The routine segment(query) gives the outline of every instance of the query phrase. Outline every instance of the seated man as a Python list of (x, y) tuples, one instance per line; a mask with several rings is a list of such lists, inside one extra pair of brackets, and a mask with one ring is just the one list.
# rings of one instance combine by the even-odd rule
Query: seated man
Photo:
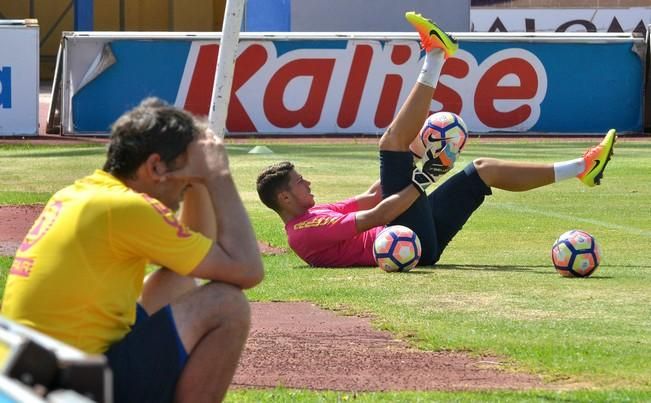
[[(253, 230), (233, 181), (223, 141), (187, 113), (150, 98), (119, 118), (113, 126), (107, 158), (103, 168), (54, 194), (20, 246), (10, 271), (2, 307), (3, 315), (89, 353), (105, 353), (113, 373), (115, 402), (219, 401), (223, 398), (231, 381), (247, 337), (250, 321), (249, 305), (242, 290), (257, 285), (263, 279), (263, 266)], [(149, 262), (162, 266), (143, 282)], [(185, 199), (181, 222), (173, 213)], [(195, 278), (213, 280), (202, 286), (197, 285)], [(210, 206), (209, 211), (192, 208), (197, 204)]]
[[(399, 112), (380, 139), (380, 179), (367, 192), (338, 203), (316, 205), (310, 190), (310, 182), (299, 174), (291, 162), (283, 162), (269, 166), (260, 173), (257, 179), (257, 191), (262, 202), (277, 213), (284, 222), (289, 244), (299, 257), (312, 266), (330, 267), (375, 266), (372, 250), (376, 236), (385, 225), (403, 225), (415, 230), (423, 246), (419, 265), (432, 265), (438, 261), (444, 249), (489, 194), (492, 187), (512, 191), (525, 191), (577, 176), (588, 186), (598, 185), (611, 155), (616, 136), (612, 129), (600, 144), (588, 150), (583, 157), (568, 161), (546, 164), (515, 162), (486, 158), (478, 158), (427, 195), (424, 190), (452, 167), (440, 165), (437, 155), (432, 154), (423, 161), (422, 170), (416, 167), (409, 147), (427, 116), (438, 78), (445, 59), (456, 51), (458, 46), (454, 39), (441, 30), (432, 22), (410, 11), (406, 16), (419, 32), (426, 54), (423, 66), (417, 81)], [(603, 162), (593, 167), (593, 161)]]

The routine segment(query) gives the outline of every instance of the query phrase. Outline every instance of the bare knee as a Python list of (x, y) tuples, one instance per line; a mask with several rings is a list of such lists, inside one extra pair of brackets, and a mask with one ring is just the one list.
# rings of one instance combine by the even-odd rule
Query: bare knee
[(202, 287), (205, 295), (204, 299), (207, 305), (205, 307), (209, 315), (213, 317), (217, 322), (227, 322), (233, 324), (240, 324), (244, 325), (248, 328), (250, 321), (250, 305), (245, 295), (240, 288), (227, 284), (214, 282), (206, 284)]
[(487, 158), (483, 157), (474, 160), (473, 164), (479, 176), (486, 185), (491, 186), (494, 182), (495, 177), (498, 173), (499, 160), (492, 158)]
[(492, 158), (481, 157), (474, 160), (473, 159), (473, 164), (474, 164), (478, 171), (486, 169), (490, 169), (494, 166), (499, 162), (499, 160)]
[(379, 141), (379, 149), (387, 151), (408, 151), (410, 142), (408, 142), (396, 133), (392, 126), (389, 126), (385, 132), (382, 136)]
[(238, 334), (245, 338), (248, 334), (251, 315), (249, 302), (242, 290), (237, 287), (222, 283), (213, 282), (202, 286), (196, 290), (185, 295), (172, 305), (172, 309), (177, 329), (185, 346), (189, 350), (206, 334), (218, 328), (227, 329), (234, 334)]

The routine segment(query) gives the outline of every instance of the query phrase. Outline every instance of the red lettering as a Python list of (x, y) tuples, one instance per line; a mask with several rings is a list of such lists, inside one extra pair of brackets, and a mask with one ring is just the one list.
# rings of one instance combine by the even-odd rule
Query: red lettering
[(15, 257), (15, 258), (9, 271), (10, 274), (19, 276), (24, 277), (29, 277), (34, 264), (34, 260), (30, 258)]
[(391, 58), (392, 62), (396, 65), (401, 65), (407, 62), (411, 54), (411, 49), (409, 46), (401, 45), (397, 45), (392, 49)]
[(142, 194), (143, 198), (150, 204), (159, 215), (163, 218), (164, 222), (177, 230), (177, 236), (181, 238), (186, 238), (191, 236), (191, 234), (177, 219), (173, 212), (159, 201), (145, 194)]
[[(253, 45), (246, 49), (237, 57), (232, 86), (226, 125), (230, 131), (255, 132), (256, 128), (236, 94), (239, 89), (264, 65), (267, 59), (267, 53), (263, 46)], [(204, 45), (200, 48), (185, 103), (184, 109), (201, 116), (208, 115), (211, 102), (214, 79), (216, 72), (217, 60), (219, 45)]]
[(377, 127), (388, 127), (392, 120), (396, 112), (399, 98), (403, 83), (402, 77), (398, 75), (393, 75), (389, 74), (386, 78), (380, 95), (378, 101), (378, 107), (376, 113), (374, 122)]
[[(532, 110), (529, 105), (522, 105), (510, 111), (504, 112), (498, 111), (495, 107), (495, 100), (528, 100), (535, 96), (538, 86), (538, 78), (535, 70), (527, 61), (519, 58), (508, 58), (498, 62), (487, 70), (477, 85), (474, 104), (476, 113), (480, 121), (493, 128), (507, 128), (515, 126), (523, 122), (530, 117)], [(502, 79), (511, 73), (518, 76), (520, 84), (516, 86), (503, 86), (499, 84)]]
[(230, 132), (257, 132), (256, 128), (241, 102), (236, 93), (266, 62), (268, 57), (266, 49), (262, 46), (258, 45), (252, 45), (243, 51), (237, 59), (235, 73), (233, 79), (229, 109), (226, 122), (226, 126)]
[(29, 232), (28, 235), (30, 236), (34, 236), (38, 235), (45, 221), (46, 217), (42, 215), (37, 218), (37, 219), (32, 228)]
[(60, 214), (62, 207), (62, 201), (55, 201), (46, 205), (46, 206), (41, 214), (19, 247), (18, 252), (25, 252), (35, 245), (50, 229)]
[[(331, 79), (335, 61), (331, 59), (302, 59), (292, 61), (281, 67), (271, 78), (263, 99), (263, 107), (268, 120), (274, 125), (281, 128), (290, 128), (301, 124), (306, 128), (314, 127), (318, 123), (322, 113), (328, 88)], [(292, 80), (302, 76), (312, 78), (308, 91), (308, 95), (304, 105), (296, 110), (290, 110), (285, 107), (283, 99), (287, 87)]]
[[(451, 88), (439, 82), (437, 85), (433, 98), (435, 100), (442, 104), (442, 110), (452, 112), (457, 114), (461, 114), (463, 103), (461, 96)], [(464, 78), (470, 73), (470, 68), (466, 61), (459, 58), (449, 58), (443, 66), (441, 76), (448, 75), (460, 79)]]
[(355, 50), (341, 104), (337, 120), (338, 127), (347, 128), (353, 124), (357, 117), (363, 92), (367, 79), (373, 53), (372, 47), (367, 45), (358, 45)]
[(212, 94), (212, 85), (216, 72), (217, 58), (219, 47), (218, 45), (202, 45), (199, 50), (194, 70), (192, 76), (184, 108), (196, 115), (208, 116)]
[[(378, 100), (378, 106), (374, 121), (377, 127), (388, 127), (392, 120), (396, 112), (401, 90), (403, 85), (403, 81), (402, 76), (390, 74), (386, 76), (380, 96)], [(391, 56), (391, 61), (396, 65), (401, 65), (407, 62), (411, 54), (411, 48), (403, 45), (398, 45), (393, 48)]]

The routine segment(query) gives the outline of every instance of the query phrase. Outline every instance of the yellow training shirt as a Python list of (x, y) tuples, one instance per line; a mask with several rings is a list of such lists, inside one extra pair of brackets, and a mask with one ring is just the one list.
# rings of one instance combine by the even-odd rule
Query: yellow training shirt
[(212, 241), (180, 224), (172, 212), (157, 200), (136, 192), (108, 173), (98, 170), (92, 174), (57, 192), (49, 201), (20, 246), (10, 270), (2, 306), (2, 314), (8, 318), (35, 329), (89, 353), (102, 353), (113, 343), (123, 338), (135, 320), (135, 306), (142, 289), (146, 266), (150, 261), (184, 275), (192, 271), (207, 254), (212, 245)]

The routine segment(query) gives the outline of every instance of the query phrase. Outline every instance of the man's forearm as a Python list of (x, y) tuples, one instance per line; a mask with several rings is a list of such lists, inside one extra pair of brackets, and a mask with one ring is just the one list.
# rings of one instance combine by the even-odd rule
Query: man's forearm
[(378, 179), (367, 191), (366, 193), (361, 194), (356, 197), (357, 202), (360, 210), (365, 210), (373, 208), (382, 201), (382, 193), (381, 184)]
[(383, 200), (376, 208), (378, 217), (380, 217), (380, 225), (385, 225), (394, 220), (408, 209), (420, 195), (420, 193), (413, 185), (409, 185), (403, 189), (403, 190), (396, 194), (391, 195)]
[(217, 242), (230, 257), (236, 262), (248, 266), (252, 265), (256, 267), (261, 266), (259, 249), (250, 220), (239, 195), (232, 177), (229, 173), (223, 173), (212, 178), (205, 184), (212, 203), (217, 231)]
[(198, 232), (209, 238), (216, 240), (216, 218), (214, 208), (211, 197), (204, 185), (197, 183), (189, 187), (185, 192), (183, 205), (181, 211), (181, 222), (194, 231)]
[(420, 197), (420, 193), (415, 186), (410, 184), (398, 193), (392, 195), (382, 200), (378, 205), (371, 209), (356, 213), (356, 226), (358, 233), (377, 226), (385, 225), (394, 220), (403, 213)]

